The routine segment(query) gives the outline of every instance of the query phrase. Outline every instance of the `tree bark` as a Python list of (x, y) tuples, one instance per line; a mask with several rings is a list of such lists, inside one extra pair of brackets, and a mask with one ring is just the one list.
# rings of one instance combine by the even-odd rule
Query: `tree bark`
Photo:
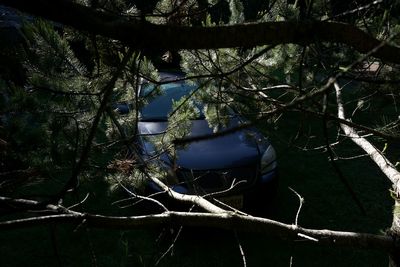
[[(299, 240), (306, 241), (320, 245), (325, 245), (343, 247), (349, 247), (363, 249), (375, 249), (388, 252), (392, 250), (395, 245), (393, 239), (389, 236), (364, 233), (313, 229), (309, 229), (268, 219), (239, 214), (234, 212), (212, 213), (184, 212), (175, 212), (171, 211), (152, 215), (123, 217), (107, 216), (77, 212), (64, 209), (62, 214), (49, 215), (5, 221), (0, 221), (0, 230), (5, 230), (16, 229), (41, 225), (67, 224), (80, 225), (87, 227), (105, 229), (139, 229), (166, 226), (175, 226), (177, 225), (195, 227), (212, 227), (217, 229), (232, 230), (247, 232), (260, 233), (271, 236), (279, 237), (286, 240)], [(54, 212), (54, 208), (49, 210)]]
[(116, 14), (103, 12), (65, 0), (0, 0), (0, 3), (17, 9), (85, 31), (121, 41), (136, 49), (167, 49), (171, 50), (186, 49), (209, 49), (243, 47), (252, 47), (266, 45), (288, 44), (288, 43), (304, 45), (317, 42), (341, 43), (352, 47), (361, 53), (367, 53), (378, 47), (371, 55), (387, 62), (400, 63), (400, 48), (388, 44), (376, 39), (353, 25), (333, 22), (309, 21), (291, 21), (265, 22), (206, 27), (167, 25), (155, 24), (131, 18), (124, 18)]
[[(392, 225), (388, 233), (395, 241), (396, 244), (400, 237), (400, 173), (392, 163), (387, 158), (366, 139), (360, 136), (353, 128), (348, 125), (341, 123), (340, 125), (346, 136), (348, 137), (356, 144), (365, 151), (391, 182), (393, 186), (393, 196), (395, 200), (393, 212), (393, 218)], [(345, 114), (344, 107), (341, 96), (341, 89), (337, 82), (335, 82), (334, 86), (336, 94), (338, 113), (338, 118), (345, 120), (347, 120)], [(389, 266), (394, 267), (400, 267), (400, 248), (396, 245), (389, 253)]]

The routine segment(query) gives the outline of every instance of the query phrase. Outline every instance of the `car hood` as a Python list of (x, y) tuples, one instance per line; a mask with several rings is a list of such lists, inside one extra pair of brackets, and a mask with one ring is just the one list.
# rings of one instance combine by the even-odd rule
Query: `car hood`
[[(210, 139), (192, 142), (184, 146), (180, 146), (176, 147), (176, 156), (177, 154), (176, 164), (181, 168), (196, 170), (202, 170), (223, 169), (248, 165), (258, 164), (261, 155), (265, 150), (269, 144), (263, 136), (259, 132), (254, 129), (237, 131), (223, 136)], [(153, 155), (157, 153), (153, 143), (154, 139), (163, 134), (167, 128), (169, 122), (139, 122), (138, 129), (142, 137), (142, 143), (144, 148), (144, 152), (148, 155)], [(207, 120), (193, 120), (192, 123), (189, 136), (199, 136), (212, 134), (213, 130), (209, 126)], [(225, 130), (236, 126), (240, 123), (238, 118), (232, 118), (227, 127), (220, 129)], [(164, 154), (160, 157), (169, 164), (172, 161), (169, 155)]]

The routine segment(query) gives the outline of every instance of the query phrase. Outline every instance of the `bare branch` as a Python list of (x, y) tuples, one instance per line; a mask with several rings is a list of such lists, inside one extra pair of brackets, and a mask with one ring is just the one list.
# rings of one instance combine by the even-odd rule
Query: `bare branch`
[[(381, 170), (392, 183), (394, 188), (397, 193), (400, 189), (400, 173), (392, 163), (376, 148), (366, 139), (362, 137), (351, 127), (347, 125), (342, 123), (341, 127), (346, 135), (348, 137), (356, 144), (365, 151)], [(341, 96), (341, 89), (337, 82), (335, 82), (334, 87), (336, 92), (336, 96), (338, 108), (338, 117), (341, 119), (346, 119), (345, 114), (344, 108)]]
[(168, 248), (160, 257), (155, 264), (155, 266), (158, 266), (161, 261), (174, 247), (182, 231), (183, 227), (180, 227), (170, 246)]
[(298, 220), (301, 210), (302, 207), (304, 202), (304, 198), (298, 193), (293, 189), (290, 186), (289, 188), (292, 192), (296, 194), (299, 199), (299, 206), (296, 214), (295, 221), (295, 225), (298, 225)]
[(247, 267), (247, 262), (245, 254), (239, 238), (237, 231), (235, 230), (234, 232), (235, 238), (237, 242), (240, 253), (242, 258), (243, 266), (243, 267)]
[(232, 212), (216, 213), (200, 213), (174, 212), (170, 211), (154, 215), (123, 217), (117, 217), (80, 213), (51, 215), (6, 221), (0, 222), (0, 229), (3, 230), (30, 227), (46, 224), (71, 224), (82, 225), (93, 228), (114, 229), (128, 229), (149, 228), (170, 225), (178, 225), (196, 227), (211, 227), (219, 229), (234, 230), (245, 232), (263, 233), (268, 235), (290, 240), (297, 240), (299, 236), (305, 236), (318, 240), (318, 244), (338, 246), (346, 246), (356, 248), (364, 248), (381, 250), (389, 252), (397, 248), (396, 240), (389, 236), (364, 233), (309, 229), (264, 218), (240, 215)]
[(167, 191), (170, 197), (174, 199), (182, 202), (194, 204), (200, 207), (209, 212), (214, 213), (225, 213), (227, 212), (223, 209), (217, 206), (200, 196), (196, 195), (194, 195), (182, 194), (174, 191), (157, 178), (150, 176), (147, 177), (150, 179), (158, 186), (163, 190)]

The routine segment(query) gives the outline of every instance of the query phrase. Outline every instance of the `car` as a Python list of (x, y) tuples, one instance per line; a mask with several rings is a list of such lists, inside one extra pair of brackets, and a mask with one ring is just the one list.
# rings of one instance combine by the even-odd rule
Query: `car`
[[(278, 175), (275, 149), (261, 132), (254, 128), (241, 129), (228, 134), (193, 142), (180, 146), (175, 146), (173, 153), (158, 151), (156, 143), (168, 130), (169, 116), (173, 108), (173, 103), (184, 97), (187, 97), (198, 87), (184, 80), (185, 75), (181, 73), (159, 72), (161, 85), (157, 85), (143, 79), (139, 89), (140, 101), (146, 103), (139, 107), (138, 136), (137, 143), (140, 148), (140, 152), (144, 159), (151, 161), (169, 174), (172, 178), (167, 180), (170, 187), (175, 191), (180, 193), (207, 196), (212, 195), (217, 204), (221, 206), (221, 202), (235, 209), (257, 215), (268, 213), (275, 209), (274, 202), (278, 181)], [(188, 133), (190, 137), (214, 135), (213, 127), (209, 125), (201, 109), (205, 106), (197, 102), (196, 106), (201, 111), (192, 119)], [(238, 114), (232, 111), (229, 115), (229, 122), (218, 131), (231, 129), (246, 121)], [(128, 114), (133, 108), (133, 104), (120, 103), (115, 106), (119, 114)], [(162, 191), (155, 183), (149, 182), (146, 187), (147, 195)]]

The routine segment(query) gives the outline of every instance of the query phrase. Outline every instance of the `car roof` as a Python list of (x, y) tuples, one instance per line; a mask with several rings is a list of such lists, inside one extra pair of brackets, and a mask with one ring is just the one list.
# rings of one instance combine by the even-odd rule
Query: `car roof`
[(184, 78), (186, 76), (185, 73), (178, 71), (159, 71), (160, 81), (172, 81), (178, 79)]

